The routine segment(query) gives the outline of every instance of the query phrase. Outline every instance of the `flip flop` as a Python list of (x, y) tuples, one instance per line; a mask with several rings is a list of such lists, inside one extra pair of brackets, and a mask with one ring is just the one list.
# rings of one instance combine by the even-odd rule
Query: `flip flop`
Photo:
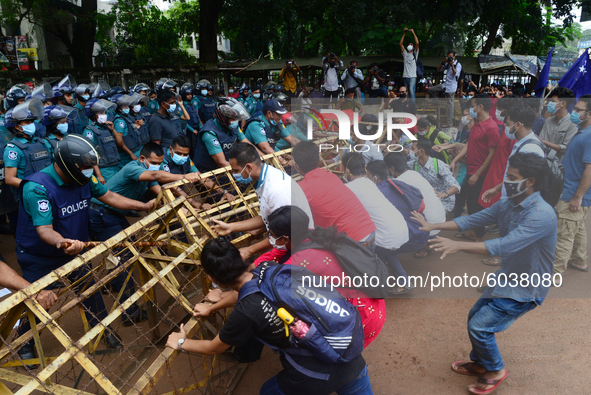
[(457, 233), (454, 237), (458, 239), (462, 239), (474, 242), (477, 240), (472, 238), (471, 238), (467, 236), (463, 233)]
[(492, 393), (498, 386), (498, 385), (508, 377), (509, 372), (507, 371), (503, 377), (497, 380), (480, 378), (478, 379), (478, 383), (482, 384), (493, 385), (493, 387), (486, 390), (483, 390), (475, 388), (468, 387), (469, 392), (473, 394), (480, 395), (486, 395)]
[(491, 257), (483, 259), (482, 262), (484, 264), (490, 266), (501, 266), (502, 262), (500, 258), (492, 256)]
[[(420, 259), (425, 258), (430, 255), (433, 251), (433, 249), (426, 247), (427, 248), (422, 248), (417, 251), (414, 255), (414, 258)], [(424, 255), (420, 255), (418, 254), (422, 252), (426, 252), (428, 254)]]
[[(451, 369), (455, 372), (459, 374), (471, 376), (479, 376), (483, 373), (478, 372), (471, 367), (470, 365), (475, 363), (474, 362), (468, 361), (469, 362), (461, 361), (456, 361), (451, 365)], [(461, 371), (458, 369), (465, 369), (466, 372)]]

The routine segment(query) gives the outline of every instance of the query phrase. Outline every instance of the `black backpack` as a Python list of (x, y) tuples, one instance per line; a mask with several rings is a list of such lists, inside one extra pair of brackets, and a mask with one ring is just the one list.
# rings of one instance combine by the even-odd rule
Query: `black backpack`
[[(389, 273), (387, 265), (372, 251), (346, 235), (342, 240), (338, 248), (330, 250), (335, 256), (345, 272), (347, 276), (352, 277), (364, 278), (367, 276), (367, 286), (358, 287), (340, 287), (350, 289), (357, 289), (363, 292), (372, 298), (384, 299), (388, 294), (389, 288), (382, 285), (387, 284)], [(320, 243), (309, 240), (300, 244), (293, 250), (292, 255), (297, 252), (309, 249), (316, 249), (327, 250), (326, 246)], [(379, 286), (373, 287), (369, 284), (370, 279), (375, 276), (379, 279)]]
[(425, 75), (424, 71), (424, 67), (421, 61), (417, 59), (416, 52), (413, 51), (414, 61), (415, 59), (416, 65), (416, 75), (417, 81), (423, 79)]
[[(553, 207), (555, 207), (559, 201), (563, 191), (564, 186), (565, 170), (562, 164), (556, 156), (556, 150), (550, 150), (545, 156), (549, 169), (547, 176), (540, 192), (545, 201)], [(528, 144), (537, 144), (546, 154), (546, 147), (537, 137), (534, 139), (530, 139), (520, 146), (515, 153), (516, 155), (522, 147)]]

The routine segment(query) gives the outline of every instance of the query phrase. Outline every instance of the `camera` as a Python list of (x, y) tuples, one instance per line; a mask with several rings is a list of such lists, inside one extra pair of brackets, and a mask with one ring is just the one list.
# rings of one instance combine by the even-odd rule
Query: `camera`
[(453, 63), (454, 58), (453, 57), (449, 57), (448, 56), (447, 61), (451, 63), (452, 61)]
[(353, 72), (355, 71), (355, 67), (354, 65), (350, 65), (349, 67), (349, 71)]
[(330, 53), (329, 56), (329, 57), (331, 60), (336, 59), (336, 55), (334, 53)]
[(409, 29), (407, 28), (405, 28), (404, 31), (405, 32), (409, 31)]
[(289, 61), (286, 63), (289, 65), (293, 65), (294, 64), (293, 60)]

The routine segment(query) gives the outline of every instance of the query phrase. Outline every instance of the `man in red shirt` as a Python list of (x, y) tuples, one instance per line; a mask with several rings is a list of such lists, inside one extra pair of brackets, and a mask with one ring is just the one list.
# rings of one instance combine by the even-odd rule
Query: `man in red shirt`
[[(468, 142), (450, 164), (450, 168), (453, 172), (456, 163), (462, 158), (467, 155), (466, 160), (467, 174), (460, 193), (464, 195), (464, 198), (460, 197), (456, 202), (463, 202), (465, 197), (465, 199), (469, 214), (473, 214), (483, 209), (483, 208), (478, 202), (484, 181), (496, 150), (499, 138), (499, 129), (496, 123), (490, 116), (489, 112), (492, 105), (491, 98), (486, 94), (477, 94), (468, 104), (471, 118), (472, 116), (476, 121), (470, 131)], [(482, 241), (485, 233), (484, 227), (474, 229), (472, 233), (459, 233), (456, 237), (478, 241)]]
[(315, 225), (326, 228), (333, 226), (350, 237), (373, 249), (376, 228), (367, 211), (354, 193), (335, 175), (318, 166), (320, 160), (319, 147), (311, 141), (298, 143), (293, 149), (292, 155), (295, 169), (305, 178), (298, 183), (302, 189), (308, 200)]

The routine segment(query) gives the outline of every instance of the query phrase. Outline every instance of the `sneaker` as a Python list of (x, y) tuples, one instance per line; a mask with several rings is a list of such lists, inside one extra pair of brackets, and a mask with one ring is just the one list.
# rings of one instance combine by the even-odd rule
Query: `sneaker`
[(104, 334), (102, 341), (107, 344), (108, 347), (114, 349), (122, 348), (123, 347), (121, 339), (117, 333), (111, 330), (107, 329)]
[[(17, 352), (20, 358), (23, 360), (35, 359), (36, 357), (35, 351), (33, 346), (27, 343), (22, 346)], [(39, 367), (38, 363), (33, 365), (25, 365), (28, 369), (33, 370)]]

